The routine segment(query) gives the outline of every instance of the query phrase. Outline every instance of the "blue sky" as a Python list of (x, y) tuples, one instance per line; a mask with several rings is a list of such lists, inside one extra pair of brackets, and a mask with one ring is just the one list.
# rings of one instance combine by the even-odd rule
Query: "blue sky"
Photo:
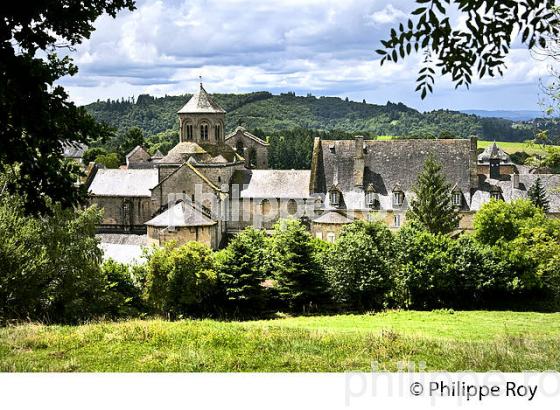
[(407, 18), (414, 4), (411, 0), (175, 0), (137, 0), (137, 11), (121, 12), (115, 20), (105, 15), (96, 22), (96, 30), (90, 39), (78, 47), (72, 56), (80, 69), (78, 75), (61, 80), (75, 102), (82, 104), (101, 99), (126, 97), (146, 93), (159, 96), (167, 94), (182, 94), (196, 90), (200, 74), (208, 91), (241, 93), (265, 90), (275, 93), (293, 91), (300, 95), (308, 94), (348, 97), (352, 100), (383, 104), (388, 101), (401, 102), (423, 111), (439, 108), (460, 109), (539, 109), (539, 79), (547, 76), (547, 62), (534, 60), (526, 49), (515, 48), (508, 59), (508, 71), (504, 77), (480, 81), (468, 90), (456, 90), (446, 77), (437, 81), (435, 92), (423, 102), (414, 90), (419, 57), (413, 56), (403, 63), (381, 65), (375, 51), (392, 26)]

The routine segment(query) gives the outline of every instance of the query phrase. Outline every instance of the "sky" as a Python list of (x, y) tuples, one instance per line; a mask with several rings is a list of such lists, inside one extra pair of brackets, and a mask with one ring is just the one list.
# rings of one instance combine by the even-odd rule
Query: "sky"
[(480, 80), (468, 90), (455, 88), (447, 78), (437, 78), (434, 93), (424, 100), (414, 91), (420, 56), (413, 55), (404, 62), (380, 65), (375, 50), (381, 47), (380, 40), (386, 38), (391, 28), (407, 18), (415, 3), (410, 0), (137, 0), (135, 12), (121, 11), (115, 19), (104, 15), (95, 22), (96, 31), (71, 54), (79, 69), (79, 74), (59, 81), (68, 91), (72, 100), (81, 105), (94, 101), (134, 96), (145, 93), (157, 96), (191, 93), (198, 89), (199, 75), (209, 93), (245, 93), (255, 91), (268, 91), (275, 93), (293, 91), (298, 95), (334, 96), (372, 103), (401, 102), (422, 111), (436, 109), (539, 110), (539, 78), (546, 78), (548, 62), (535, 60), (526, 49), (516, 45), (508, 58), (508, 69), (504, 77)]

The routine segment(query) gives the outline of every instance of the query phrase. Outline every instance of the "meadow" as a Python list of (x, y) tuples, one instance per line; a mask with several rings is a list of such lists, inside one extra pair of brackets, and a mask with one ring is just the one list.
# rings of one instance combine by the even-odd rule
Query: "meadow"
[(560, 313), (462, 311), (441, 310), (429, 312), (411, 311), (391, 311), (374, 314), (294, 317), (283, 317), (271, 320), (232, 322), (209, 320), (185, 320), (170, 322), (158, 319), (92, 323), (76, 326), (49, 326), (38, 324), (24, 324), (0, 328), (0, 372), (54, 371), (117, 372), (320, 372), (369, 371), (374, 361), (383, 370), (397, 370), (400, 362), (425, 363), (425, 371), (485, 371), (560, 370)]

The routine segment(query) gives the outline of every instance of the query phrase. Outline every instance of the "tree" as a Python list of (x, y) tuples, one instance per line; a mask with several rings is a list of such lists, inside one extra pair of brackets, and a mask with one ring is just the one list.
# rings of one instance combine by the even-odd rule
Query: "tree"
[(442, 165), (430, 154), (426, 160), (422, 171), (413, 190), (416, 196), (411, 202), (411, 207), (407, 214), (407, 219), (417, 222), (430, 232), (435, 233), (448, 233), (457, 228), (460, 218), (452, 203), (451, 192), (451, 187), (442, 172)]
[(528, 191), (528, 195), (533, 204), (537, 207), (541, 209), (545, 212), (548, 212), (550, 208), (549, 202), (546, 191), (543, 185), (540, 177), (538, 177)]
[(535, 206), (530, 200), (522, 199), (510, 202), (506, 202), (499, 200), (493, 200), (483, 205), (481, 209), (475, 214), (474, 221), (475, 235), (478, 240), (484, 244), (493, 245), (499, 242), (508, 242), (513, 240), (518, 237), (523, 227), (529, 225), (536, 226), (545, 224), (546, 217), (543, 211)]
[(122, 142), (119, 148), (120, 153), (123, 158), (133, 149), (137, 146), (144, 146), (145, 142), (143, 131), (139, 127), (134, 127), (127, 130), (124, 134), (122, 138)]
[(179, 247), (171, 241), (162, 248), (153, 248), (147, 253), (145, 295), (147, 300), (157, 311), (176, 317), (183, 315), (198, 314), (208, 312), (211, 299), (215, 292), (217, 279), (213, 263), (212, 252), (209, 247), (198, 242), (189, 242), (185, 245)]
[(106, 137), (110, 134), (108, 126), (98, 124), (83, 108), (78, 108), (68, 100), (68, 95), (61, 86), (54, 83), (63, 76), (76, 74), (77, 69), (68, 57), (57, 57), (56, 50), (61, 47), (71, 48), (89, 38), (94, 29), (94, 21), (105, 12), (113, 17), (123, 8), (134, 9), (134, 0), (87, 0), (79, 2), (71, 0), (43, 0), (45, 1), (7, 3), (2, 7), (0, 23), (0, 142), (0, 163), (18, 168), (19, 179), (8, 182), (6, 188), (24, 199), (25, 210), (29, 213), (49, 212), (48, 197), (66, 207), (73, 205), (85, 197), (85, 190), (75, 186), (76, 165), (64, 162), (62, 143), (70, 141), (86, 143)]
[(217, 267), (219, 280), (224, 289), (228, 304), (236, 311), (242, 313), (253, 313), (262, 311), (265, 300), (264, 289), (262, 285), (265, 273), (264, 267), (265, 257), (265, 232), (249, 227), (235, 236), (225, 249), (220, 252), (217, 262)]
[(108, 154), (107, 150), (103, 148), (96, 147), (94, 148), (90, 148), (85, 151), (82, 157), (84, 164), (88, 164), (91, 162), (95, 161), (97, 157), (102, 155), (106, 155)]
[(293, 310), (304, 310), (308, 306), (321, 302), (324, 297), (325, 286), (320, 267), (315, 257), (312, 239), (309, 233), (299, 221), (293, 220), (282, 220), (274, 225), (274, 231), (268, 243), (269, 260), (268, 269), (271, 275), (276, 281), (276, 289), (281, 299)]
[(112, 169), (118, 169), (121, 163), (117, 154), (115, 153), (109, 153), (105, 155), (100, 155), (95, 158), (95, 162), (104, 166), (107, 168)]
[[(489, 0), (415, 0), (419, 7), (414, 10), (406, 23), (392, 29), (388, 40), (382, 40), (383, 48), (376, 51), (382, 56), (381, 64), (388, 61), (396, 62), (404, 59), (413, 52), (422, 52), (424, 57), (422, 66), (418, 74), (416, 90), (421, 92), (421, 97), (425, 98), (428, 92), (432, 92), (437, 69), (441, 75), (449, 75), (457, 87), (464, 85), (469, 87), (474, 77), (482, 78), (488, 76), (502, 75), (506, 66), (505, 59), (510, 50), (514, 34), (519, 33), (521, 41), (531, 50), (538, 45), (545, 47), (550, 36), (557, 36), (559, 32), (558, 18), (554, 11), (555, 0), (511, 0), (495, 1)], [(450, 19), (456, 7), (459, 11), (456, 26)], [(462, 20), (464, 25), (458, 25)]]
[(346, 226), (332, 249), (327, 255), (325, 263), (325, 268), (331, 292), (336, 302), (345, 307), (360, 309), (380, 308), (386, 305), (387, 293), (391, 287), (394, 264), (392, 257), (393, 238), (391, 233), (385, 225), (379, 222), (373, 223), (359, 221)]

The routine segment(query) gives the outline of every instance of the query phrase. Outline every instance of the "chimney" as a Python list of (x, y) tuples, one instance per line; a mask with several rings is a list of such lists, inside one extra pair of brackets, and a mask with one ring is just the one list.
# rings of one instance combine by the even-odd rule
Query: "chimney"
[(356, 136), (355, 139), (354, 169), (353, 174), (354, 182), (354, 186), (363, 188), (364, 180), (364, 136)]
[(519, 175), (520, 174), (514, 173), (511, 176), (512, 184), (512, 188), (515, 189), (519, 189), (520, 186)]

